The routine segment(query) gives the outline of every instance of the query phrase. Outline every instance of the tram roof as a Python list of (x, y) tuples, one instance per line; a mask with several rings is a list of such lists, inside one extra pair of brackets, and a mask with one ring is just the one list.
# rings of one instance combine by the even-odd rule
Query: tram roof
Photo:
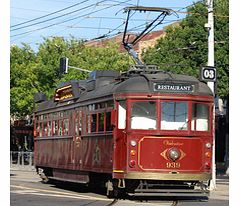
[[(139, 94), (148, 93), (152, 94), (153, 93), (158, 94), (165, 93), (170, 94), (174, 93), (178, 94), (177, 92), (168, 90), (166, 91), (155, 91), (154, 86), (155, 84), (170, 85), (193, 85), (194, 87), (193, 91), (186, 92), (189, 94), (194, 95), (214, 96), (210, 89), (206, 84), (201, 82), (194, 77), (185, 75), (175, 74), (170, 73), (161, 71), (163, 72), (147, 73), (121, 75), (116, 78), (117, 74), (114, 78), (113, 76), (109, 78), (107, 82), (105, 78), (99, 78), (92, 82), (92, 78), (85, 80), (78, 80), (79, 90), (82, 86), (86, 88), (86, 90), (80, 92), (80, 97), (76, 99), (72, 102), (83, 104), (86, 102), (91, 101), (105, 97), (112, 97), (113, 94), (122, 94), (135, 93)], [(41, 111), (63, 106), (69, 104), (68, 102), (55, 102), (54, 99), (40, 103), (35, 111)], [(96, 84), (90, 92), (87, 88), (87, 84)], [(186, 94), (182, 90), (180, 94)], [(102, 79), (104, 80), (102, 85)], [(60, 85), (66, 85), (65, 83)], [(75, 80), (72, 82), (76, 82)]]

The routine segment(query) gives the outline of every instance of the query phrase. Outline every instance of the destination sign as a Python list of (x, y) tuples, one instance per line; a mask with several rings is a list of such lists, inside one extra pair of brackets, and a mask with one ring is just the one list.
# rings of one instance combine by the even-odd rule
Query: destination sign
[(154, 91), (171, 92), (193, 92), (194, 90), (194, 85), (188, 84), (175, 84), (159, 83), (154, 83), (153, 86)]
[(79, 93), (78, 84), (76, 83), (71, 83), (67, 85), (60, 88), (56, 89), (54, 97), (55, 102), (56, 101), (64, 101), (72, 99), (77, 98), (79, 97)]

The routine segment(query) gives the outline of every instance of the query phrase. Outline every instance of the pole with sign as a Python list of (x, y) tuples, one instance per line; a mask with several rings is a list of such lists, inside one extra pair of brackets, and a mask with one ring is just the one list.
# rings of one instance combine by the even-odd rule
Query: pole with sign
[[(213, 0), (207, 0), (208, 12), (208, 23), (205, 24), (205, 27), (208, 31), (208, 62), (207, 67), (202, 68), (201, 73), (203, 73), (203, 77), (207, 80), (207, 83), (210, 88), (215, 96), (215, 87), (214, 89), (216, 78), (216, 70), (214, 66), (214, 26), (213, 7)], [(210, 185), (210, 190), (212, 190), (216, 189), (216, 173), (215, 154), (215, 107), (214, 105), (213, 112), (213, 145), (212, 164), (212, 179)]]

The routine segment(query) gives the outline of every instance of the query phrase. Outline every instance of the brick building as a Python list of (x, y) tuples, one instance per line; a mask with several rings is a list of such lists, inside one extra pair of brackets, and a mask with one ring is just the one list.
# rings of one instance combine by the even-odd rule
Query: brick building
[[(145, 48), (146, 49), (150, 47), (153, 47), (157, 42), (157, 40), (165, 36), (166, 32), (163, 30), (157, 30), (159, 31), (154, 31), (148, 34), (139, 41), (134, 47), (135, 51), (139, 54), (139, 58), (141, 55)], [(123, 33), (120, 34), (112, 38), (100, 40), (90, 41), (84, 44), (87, 46), (91, 46), (102, 47), (106, 46), (109, 42), (114, 42), (119, 45), (120, 45), (119, 51), (122, 52), (126, 52), (122, 44), (123, 34)], [(129, 35), (129, 42), (135, 38), (137, 34), (131, 33), (126, 34)]]

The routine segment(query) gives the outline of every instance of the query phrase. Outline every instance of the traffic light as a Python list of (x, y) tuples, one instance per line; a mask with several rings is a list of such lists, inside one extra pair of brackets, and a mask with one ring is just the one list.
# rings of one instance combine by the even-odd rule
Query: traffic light
[(68, 71), (68, 58), (67, 57), (64, 57), (60, 58), (60, 73), (62, 74), (66, 74)]

